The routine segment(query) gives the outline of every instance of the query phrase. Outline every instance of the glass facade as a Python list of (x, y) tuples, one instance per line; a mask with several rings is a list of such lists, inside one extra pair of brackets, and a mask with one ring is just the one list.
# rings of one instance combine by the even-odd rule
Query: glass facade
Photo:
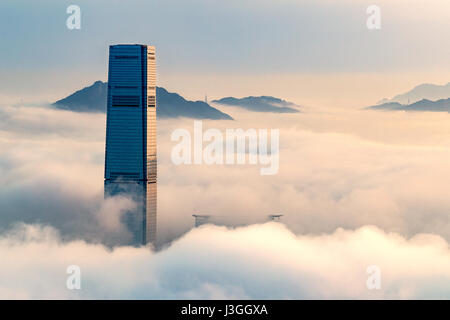
[(157, 162), (156, 151), (156, 71), (155, 48), (147, 45), (110, 45), (109, 58), (108, 89), (106, 135), (105, 164), (105, 197), (121, 194), (132, 197), (137, 203), (137, 208), (124, 214), (123, 221), (132, 234), (129, 242), (123, 245), (143, 245), (156, 242)]

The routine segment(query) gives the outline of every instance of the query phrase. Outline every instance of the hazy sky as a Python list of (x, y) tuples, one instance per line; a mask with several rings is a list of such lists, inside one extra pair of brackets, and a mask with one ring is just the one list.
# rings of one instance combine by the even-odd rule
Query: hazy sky
[[(106, 80), (108, 45), (118, 43), (145, 43), (157, 46), (159, 84), (192, 98), (201, 99), (206, 91), (209, 96), (271, 94), (291, 99), (300, 104), (329, 103), (370, 103), (406, 90), (422, 82), (447, 83), (450, 78), (450, 2), (446, 0), (418, 0), (376, 1), (346, 0), (342, 1), (248, 0), (211, 1), (205, 0), (137, 1), (102, 1), (31, 1), (3, 0), (0, 5), (0, 31), (2, 43), (0, 53), (0, 96), (38, 96), (52, 100), (99, 79)], [(375, 2), (382, 10), (382, 30), (368, 30), (366, 26), (366, 8)], [(81, 30), (66, 29), (66, 7), (71, 4), (78, 4), (81, 8)]]

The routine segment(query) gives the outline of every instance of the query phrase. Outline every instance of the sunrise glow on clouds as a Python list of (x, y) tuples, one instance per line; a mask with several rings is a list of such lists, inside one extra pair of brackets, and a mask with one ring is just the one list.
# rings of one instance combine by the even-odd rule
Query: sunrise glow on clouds
[[(331, 125), (338, 113), (329, 117), (312, 113), (288, 120), (284, 114), (256, 120), (251, 113), (233, 110), (238, 127), (250, 128), (257, 122), (281, 128), (280, 173), (270, 177), (260, 176), (258, 168), (250, 166), (175, 166), (170, 161), (171, 143), (167, 133), (177, 126), (192, 130), (193, 120), (164, 120), (159, 123), (160, 163), (159, 235), (161, 240), (173, 242), (154, 254), (147, 249), (119, 248), (112, 251), (95, 242), (126, 237), (126, 231), (120, 223), (119, 216), (134, 203), (125, 198), (102, 200), (102, 114), (81, 114), (38, 107), (9, 107), (2, 110), (2, 188), (0, 204), (4, 210), (1, 217), (3, 228), (0, 250), (3, 257), (1, 295), (20, 298), (276, 298), (439, 298), (448, 296), (449, 262), (448, 241), (450, 237), (447, 213), (450, 204), (444, 188), (450, 172), (445, 165), (450, 157), (443, 135), (450, 135), (444, 126), (434, 126), (427, 138), (417, 139), (428, 125), (419, 114), (403, 120), (404, 115), (395, 115), (397, 126), (409, 125), (408, 135), (392, 128), (387, 114), (374, 115), (369, 112), (345, 113), (341, 116), (377, 120), (376, 126), (386, 126), (385, 135), (369, 136), (366, 128), (355, 128), (352, 135), (344, 125)], [(190, 213), (196, 210), (229, 217), (230, 222), (251, 224), (237, 229), (207, 226), (186, 233), (194, 224)], [(65, 269), (70, 264), (81, 265), (85, 288), (78, 293), (69, 292), (64, 285)], [(383, 275), (382, 290), (374, 292), (366, 289), (366, 268), (371, 265), (380, 266)], [(284, 224), (264, 224), (268, 214), (280, 211), (284, 214)], [(445, 116), (425, 115), (428, 121), (445, 124)], [(172, 266), (183, 266), (184, 274), (178, 275)], [(396, 130), (397, 138), (385, 141), (391, 134), (390, 130)], [(33, 278), (37, 272), (44, 272), (48, 277)], [(147, 270), (145, 277), (135, 278), (143, 269)], [(227, 126), (213, 121), (205, 126)], [(221, 260), (229, 261), (218, 270)], [(25, 221), (26, 225), (16, 225), (16, 221)], [(12, 269), (17, 276), (10, 278)]]
[[(0, 299), (123, 299), (450, 299), (450, 198), (447, 190), (450, 179), (450, 115), (446, 112), (382, 112), (363, 109), (384, 98), (390, 98), (421, 83), (447, 84), (449, 80), (450, 2), (446, 0), (378, 1), (382, 14), (382, 29), (372, 32), (366, 26), (368, 2), (355, 0), (335, 1), (229, 1), (213, 4), (207, 0), (158, 2), (108, 6), (105, 1), (79, 1), (84, 16), (81, 30), (72, 32), (65, 27), (66, 5), (47, 0), (38, 4), (21, 1), (4, 1), (0, 6), (0, 27), (7, 50), (0, 50), (0, 205)], [(171, 133), (180, 128), (193, 133), (193, 118), (158, 119), (158, 248), (116, 247), (131, 235), (120, 218), (137, 204), (126, 195), (104, 199), (105, 114), (61, 111), (48, 104), (96, 81), (107, 79), (107, 46), (122, 42), (156, 44), (158, 84), (193, 100), (214, 99), (227, 96), (273, 95), (296, 103), (301, 112), (293, 114), (257, 113), (209, 102), (213, 106), (231, 115), (235, 121), (203, 120), (204, 129), (280, 129), (279, 169), (276, 175), (260, 176), (261, 165), (175, 165), (171, 160)], [(78, 265), (82, 273), (81, 290), (67, 290), (67, 266)], [(199, 213), (227, 221), (227, 226), (206, 225), (194, 229), (193, 214)], [(369, 266), (376, 266), (381, 272), (381, 288), (371, 291), (367, 285)], [(125, 26), (110, 23), (109, 17), (120, 17), (129, 22)], [(267, 221), (270, 214), (282, 214), (281, 223)]]

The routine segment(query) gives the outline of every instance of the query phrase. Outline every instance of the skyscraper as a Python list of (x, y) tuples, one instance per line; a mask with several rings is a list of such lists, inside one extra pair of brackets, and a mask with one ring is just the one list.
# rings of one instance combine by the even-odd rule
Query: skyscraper
[(157, 172), (156, 145), (156, 71), (155, 48), (147, 45), (126, 45), (111, 45), (109, 51), (109, 64), (107, 110), (105, 161), (105, 196), (122, 194), (131, 196), (137, 204), (136, 208), (127, 212), (123, 217), (123, 221), (133, 237), (123, 245), (143, 245), (156, 242), (156, 216)]

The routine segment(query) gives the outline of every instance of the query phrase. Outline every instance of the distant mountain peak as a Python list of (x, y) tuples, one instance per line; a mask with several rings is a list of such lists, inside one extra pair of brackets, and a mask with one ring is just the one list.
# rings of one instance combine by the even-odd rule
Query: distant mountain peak
[(405, 93), (397, 95), (391, 99), (384, 99), (378, 102), (378, 104), (381, 104), (389, 102), (397, 102), (404, 105), (413, 103), (419, 101), (423, 99), (427, 99), (433, 101), (450, 98), (450, 82), (443, 85), (439, 85), (428, 83), (419, 84), (409, 91)]
[(296, 113), (300, 112), (297, 108), (298, 106), (291, 102), (286, 101), (275, 97), (269, 96), (250, 96), (241, 98), (229, 97), (211, 101), (222, 105), (235, 106), (240, 107), (251, 111), (258, 112), (288, 113)]
[[(190, 101), (185, 99), (180, 95), (176, 93), (170, 92), (161, 87), (157, 87), (156, 93), (158, 106), (157, 109), (157, 116), (161, 118), (170, 118), (183, 117), (199, 119), (230, 120), (234, 118), (202, 101)], [(57, 101), (53, 105), (58, 108), (80, 112), (106, 112), (107, 96), (108, 85), (107, 82), (95, 81), (92, 85), (77, 91), (67, 97)]]
[(367, 109), (392, 111), (396, 110), (411, 111), (420, 111), (443, 112), (450, 112), (450, 98), (446, 99), (441, 99), (436, 101), (432, 101), (428, 99), (422, 99), (413, 103), (409, 104), (401, 104), (397, 102), (389, 102), (368, 107)]

